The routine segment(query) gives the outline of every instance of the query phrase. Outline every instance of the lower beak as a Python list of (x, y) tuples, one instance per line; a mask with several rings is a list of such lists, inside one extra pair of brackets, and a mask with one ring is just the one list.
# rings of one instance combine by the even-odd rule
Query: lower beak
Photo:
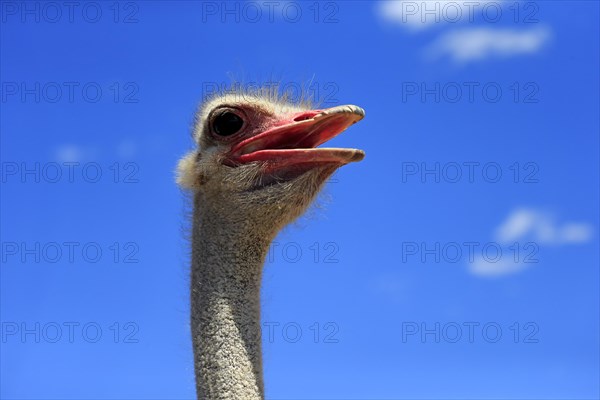
[(240, 142), (231, 151), (228, 158), (235, 163), (242, 164), (253, 162), (265, 162), (273, 169), (295, 165), (305, 168), (313, 165), (328, 164), (334, 164), (343, 165), (348, 163), (362, 160), (365, 155), (363, 150), (339, 148), (315, 148), (332, 139), (344, 131), (350, 126), (364, 118), (365, 113), (362, 108), (352, 105), (344, 105), (322, 110), (306, 111), (292, 115), (285, 123)]

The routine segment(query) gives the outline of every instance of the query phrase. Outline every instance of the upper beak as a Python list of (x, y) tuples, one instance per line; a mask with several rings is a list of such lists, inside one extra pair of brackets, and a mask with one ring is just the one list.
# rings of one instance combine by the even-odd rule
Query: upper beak
[(365, 154), (362, 150), (334, 148), (315, 148), (340, 134), (350, 126), (365, 117), (364, 109), (354, 105), (344, 105), (322, 110), (306, 111), (292, 115), (282, 124), (245, 140), (234, 146), (229, 154), (229, 159), (234, 162), (243, 164), (255, 161), (267, 162), (274, 167), (308, 163), (312, 164), (333, 163), (341, 165), (362, 160)]

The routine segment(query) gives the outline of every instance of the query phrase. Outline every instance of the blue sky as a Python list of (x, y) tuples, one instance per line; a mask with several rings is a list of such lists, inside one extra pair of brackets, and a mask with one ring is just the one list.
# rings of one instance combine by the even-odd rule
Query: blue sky
[(190, 2), (84, 3), (71, 10), (62, 3), (1, 2), (1, 206), (2, 222), (0, 397), (8, 399), (183, 399), (195, 396), (188, 317), (187, 203), (173, 181), (177, 159), (192, 147), (188, 128), (199, 100), (213, 87), (228, 85), (233, 77), (244, 85), (277, 80), (292, 89), (302, 86), (325, 105), (353, 103), (365, 108), (367, 117), (330, 144), (365, 149), (366, 160), (340, 169), (311, 213), (279, 234), (265, 270), (262, 304), (266, 397), (274, 399), (520, 398), (599, 398), (599, 192), (599, 8), (597, 2), (476, 2), (473, 9), (454, 2), (401, 2), (280, 2), (270, 5), (251, 3)]

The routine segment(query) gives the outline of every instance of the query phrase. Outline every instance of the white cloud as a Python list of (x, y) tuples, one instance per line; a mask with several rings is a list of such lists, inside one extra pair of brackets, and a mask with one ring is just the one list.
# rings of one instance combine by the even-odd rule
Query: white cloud
[(528, 264), (521, 262), (516, 262), (509, 256), (507, 257), (503, 257), (497, 261), (486, 260), (484, 257), (476, 257), (472, 263), (469, 263), (469, 268), (470, 272), (478, 276), (491, 277), (513, 274), (527, 268)]
[(554, 245), (558, 245), (578, 243), (584, 243), (592, 239), (593, 231), (591, 225), (585, 223), (571, 222), (567, 222), (563, 224), (558, 224), (554, 216), (545, 212), (529, 208), (520, 208), (512, 212), (508, 217), (496, 230), (495, 237), (498, 242), (504, 244), (509, 244), (513, 242), (527, 240), (536, 242), (537, 244)]
[(415, 32), (421, 31), (439, 24), (474, 22), (477, 16), (481, 15), (483, 7), (490, 6), (490, 3), (494, 3), (494, 6), (499, 8), (501, 1), (487, 0), (480, 0), (476, 2), (470, 1), (458, 1), (448, 0), (426, 1), (389, 0), (379, 2), (378, 7), (378, 13), (382, 18), (391, 22), (396, 23), (409, 30)]
[(100, 156), (108, 156), (112, 158), (116, 156), (122, 159), (130, 160), (139, 153), (139, 145), (136, 141), (129, 139), (123, 139), (113, 147), (113, 150), (107, 153), (105, 150), (95, 146), (69, 143), (60, 145), (54, 148), (53, 157), (58, 163), (73, 162), (85, 163), (93, 160), (97, 161)]
[(495, 247), (499, 250), (498, 254), (492, 254), (486, 258), (483, 254), (475, 256), (474, 261), (468, 264), (469, 271), (475, 275), (487, 277), (495, 277), (517, 273), (537, 264), (537, 254), (540, 246), (556, 246), (589, 242), (593, 237), (593, 229), (590, 224), (579, 222), (567, 222), (559, 224), (552, 214), (532, 208), (520, 208), (512, 211), (505, 220), (496, 230), (494, 235)]
[(539, 51), (550, 38), (550, 32), (548, 28), (539, 27), (528, 30), (474, 28), (454, 30), (442, 35), (426, 50), (428, 57), (435, 58), (448, 56), (455, 62), (460, 64), (472, 61), (478, 61), (490, 57), (508, 57), (523, 54), (531, 54)]
[(527, 210), (517, 210), (511, 214), (507, 220), (497, 229), (496, 236), (501, 242), (508, 242), (527, 233), (531, 229), (535, 222), (535, 214)]
[(70, 144), (60, 145), (55, 151), (55, 155), (54, 156), (57, 161), (62, 163), (67, 162), (81, 162), (84, 157), (84, 150), (80, 147), (76, 145)]
[(564, 243), (581, 243), (589, 241), (592, 236), (593, 232), (592, 228), (589, 224), (575, 223), (571, 223), (563, 226), (560, 239)]

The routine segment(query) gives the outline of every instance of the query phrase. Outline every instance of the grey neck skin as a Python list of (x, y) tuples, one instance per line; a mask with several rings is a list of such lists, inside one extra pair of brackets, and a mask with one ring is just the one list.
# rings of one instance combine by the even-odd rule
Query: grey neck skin
[(194, 201), (194, 214), (192, 242), (191, 295), (191, 325), (195, 365), (197, 393), (199, 399), (264, 399), (264, 392), (261, 345), (260, 308), (260, 290), (263, 265), (273, 235), (257, 230), (257, 226), (249, 221), (230, 220), (226, 214), (203, 209), (198, 195)]

